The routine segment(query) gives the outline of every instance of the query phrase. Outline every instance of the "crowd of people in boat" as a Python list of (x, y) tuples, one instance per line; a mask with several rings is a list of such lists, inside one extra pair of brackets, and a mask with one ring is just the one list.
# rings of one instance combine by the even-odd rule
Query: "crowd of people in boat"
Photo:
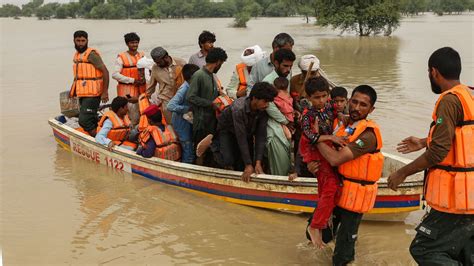
[[(118, 81), (116, 98), (112, 99), (111, 108), (99, 120), (97, 112), (101, 102), (108, 102), (109, 73), (96, 49), (88, 47), (88, 34), (82, 30), (74, 33), (76, 53), (74, 57), (74, 81), (69, 97), (78, 97), (80, 104), (79, 123), (81, 131), (95, 137), (96, 141), (111, 150), (117, 145), (132, 150), (146, 158), (154, 157), (224, 169), (242, 171), (242, 180), (248, 183), (253, 173), (289, 176), (290, 181), (299, 176), (316, 177), (318, 181), (318, 203), (307, 229), (307, 237), (320, 249), (335, 236), (336, 242), (333, 259), (334, 265), (344, 265), (353, 260), (358, 228), (363, 214), (373, 209), (377, 192), (377, 182), (382, 174), (384, 157), (380, 151), (383, 143), (378, 125), (366, 117), (373, 111), (377, 96), (375, 89), (368, 85), (359, 85), (353, 89), (349, 100), (347, 90), (330, 82), (321, 68), (319, 59), (314, 55), (304, 55), (297, 59), (293, 51), (294, 39), (287, 33), (276, 34), (272, 42), (272, 52), (267, 56), (258, 45), (245, 48), (241, 55), (242, 62), (236, 65), (228, 86), (224, 88), (217, 74), (227, 59), (226, 50), (214, 46), (216, 35), (205, 30), (198, 37), (199, 50), (189, 58), (188, 62), (169, 54), (165, 48), (157, 47), (151, 50), (149, 59), (138, 50), (140, 39), (136, 33), (127, 33), (124, 37), (128, 50), (119, 54), (115, 62), (112, 77)], [(441, 49), (432, 55), (435, 60), (430, 70), (448, 68), (456, 63), (457, 52)], [(425, 156), (426, 161), (439, 162), (439, 154), (447, 154), (451, 143), (430, 147)], [(414, 143), (416, 139), (406, 139), (400, 145), (401, 152), (411, 152), (426, 146), (426, 142)], [(394, 190), (407, 176), (396, 172), (388, 178), (390, 187)], [(301, 72), (293, 76), (292, 67), (296, 61)], [(432, 79), (432, 86), (443, 79)], [(438, 131), (435, 138), (444, 138)]]
[(79, 30), (73, 35), (77, 52), (74, 59), (75, 82), (69, 96), (77, 96), (80, 100), (79, 123), (83, 132), (95, 137), (97, 142), (111, 149), (117, 145), (132, 150), (145, 157), (155, 157), (244, 172), (242, 178), (248, 182), (252, 173), (266, 173), (274, 175), (313, 176), (307, 169), (306, 164), (316, 158), (312, 153), (312, 146), (319, 141), (331, 141), (339, 145), (343, 145), (343, 138), (332, 134), (333, 129), (347, 117), (347, 90), (342, 87), (337, 87), (326, 79), (316, 55), (304, 55), (298, 61), (300, 74), (292, 75), (292, 66), (297, 60), (292, 50), (295, 41), (288, 33), (277, 34), (272, 43), (272, 52), (268, 57), (258, 44), (244, 49), (241, 55), (242, 62), (236, 65), (229, 84), (225, 88), (216, 74), (228, 58), (224, 49), (214, 46), (216, 35), (205, 30), (198, 37), (199, 50), (189, 58), (187, 64), (183, 59), (172, 56), (162, 47), (156, 47), (150, 53), (151, 59), (138, 49), (140, 38), (135, 32), (125, 34), (124, 39), (128, 49), (118, 55), (114, 63), (112, 78), (117, 80), (117, 98), (113, 99), (110, 110), (99, 120), (96, 113), (100, 97), (105, 103), (108, 99), (108, 71), (97, 50), (87, 46), (88, 34)]

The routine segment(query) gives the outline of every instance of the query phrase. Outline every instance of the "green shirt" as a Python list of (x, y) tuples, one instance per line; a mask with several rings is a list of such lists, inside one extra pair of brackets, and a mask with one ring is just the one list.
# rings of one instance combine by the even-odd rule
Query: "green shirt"
[(186, 99), (189, 103), (193, 112), (193, 129), (194, 131), (208, 128), (214, 131), (217, 124), (217, 121), (215, 116), (215, 112), (212, 106), (213, 101), (219, 96), (216, 82), (213, 74), (208, 71), (205, 67), (204, 67), (194, 73), (191, 80), (189, 89), (186, 96)]

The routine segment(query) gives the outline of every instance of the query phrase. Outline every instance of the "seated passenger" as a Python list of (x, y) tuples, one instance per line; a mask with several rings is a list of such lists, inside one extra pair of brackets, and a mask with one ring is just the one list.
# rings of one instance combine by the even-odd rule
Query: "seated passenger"
[(263, 174), (262, 160), (264, 155), (266, 141), (268, 116), (266, 112), (269, 102), (272, 102), (277, 94), (277, 92), (273, 86), (265, 82), (257, 82), (253, 87), (248, 97), (241, 97), (234, 101), (232, 105), (224, 110), (218, 119), (216, 136), (209, 135), (200, 142), (198, 146), (198, 153), (203, 153), (210, 145), (216, 162), (220, 168), (232, 170), (243, 171), (242, 180), (248, 182), (253, 173), (259, 174)]
[(95, 140), (100, 144), (107, 146), (108, 150), (112, 150), (114, 146), (118, 145), (124, 148), (131, 150), (135, 150), (137, 145), (129, 140), (131, 136), (136, 135), (136, 133), (131, 128), (131, 123), (127, 113), (128, 113), (128, 100), (124, 97), (117, 96), (117, 97), (113, 99), (111, 106), (112, 111), (108, 111), (103, 115), (98, 124), (97, 133)]
[(181, 148), (178, 143), (178, 139), (173, 129), (170, 125), (166, 126), (162, 123), (162, 114), (160, 108), (156, 105), (150, 105), (144, 112), (148, 118), (149, 126), (140, 133), (138, 138), (140, 145), (137, 150), (137, 154), (149, 159), (154, 156), (159, 158), (177, 161), (181, 158)]
[(182, 162), (187, 163), (193, 163), (195, 159), (194, 145), (192, 139), (192, 132), (193, 128), (191, 123), (183, 118), (183, 114), (184, 115), (190, 111), (190, 107), (186, 100), (186, 94), (189, 88), (189, 83), (193, 74), (200, 68), (193, 64), (187, 64), (183, 66), (182, 71), (185, 81), (178, 90), (177, 92), (169, 102), (167, 106), (168, 111), (172, 112), (172, 123), (173, 127), (177, 134), (182, 148)]

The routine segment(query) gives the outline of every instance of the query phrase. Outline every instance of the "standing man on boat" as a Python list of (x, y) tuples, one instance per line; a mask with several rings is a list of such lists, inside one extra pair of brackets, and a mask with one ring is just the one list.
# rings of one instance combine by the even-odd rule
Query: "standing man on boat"
[[(340, 196), (333, 211), (333, 227), (336, 233), (336, 244), (333, 256), (333, 265), (346, 265), (355, 259), (355, 243), (357, 239), (358, 230), (363, 214), (371, 210), (374, 206), (377, 193), (377, 181), (381, 177), (383, 165), (383, 156), (380, 151), (383, 143), (378, 125), (366, 117), (373, 111), (377, 96), (376, 91), (368, 85), (360, 85), (353, 90), (349, 105), (350, 116), (348, 125), (343, 125), (335, 132), (336, 136), (347, 138), (348, 144), (340, 149), (334, 149), (323, 142), (318, 142), (317, 147), (321, 154), (332, 166), (337, 167), (338, 174), (344, 182), (339, 192)], [(325, 228), (322, 233), (325, 244), (332, 240), (333, 233), (330, 228)], [(307, 164), (309, 171), (315, 173), (318, 169), (318, 163), (314, 161)], [(315, 238), (316, 234), (315, 229), (308, 227), (308, 232), (314, 245), (317, 245)]]
[(398, 151), (405, 154), (426, 148), (425, 152), (412, 162), (390, 175), (388, 179), (388, 186), (394, 190), (409, 176), (420, 171), (426, 170), (424, 197), (431, 209), (420, 225), (416, 228), (417, 233), (410, 247), (410, 253), (419, 265), (473, 265), (474, 261), (474, 104), (472, 93), (468, 87), (460, 83), (461, 59), (457, 51), (449, 47), (444, 47), (433, 52), (428, 61), (428, 69), (431, 88), (434, 93), (440, 95), (437, 101), (432, 115), (433, 121), (427, 138), (408, 137), (398, 144)]
[(171, 57), (163, 47), (156, 47), (151, 52), (151, 56), (155, 63), (155, 64), (152, 68), (150, 84), (147, 90), (147, 93), (150, 97), (155, 91), (157, 83), (159, 85), (157, 97), (160, 101), (162, 113), (164, 116), (167, 124), (172, 124), (172, 116), (171, 112), (167, 110), (167, 104), (176, 93), (178, 88), (183, 84), (184, 80), (182, 73), (182, 67), (186, 64), (183, 59), (175, 57)]
[(79, 125), (92, 136), (96, 136), (98, 121), (98, 109), (101, 101), (105, 104), (108, 100), (109, 73), (98, 52), (95, 48), (88, 47), (88, 35), (86, 31), (78, 30), (73, 35), (73, 39), (76, 51), (73, 60), (73, 69), (74, 79), (69, 96), (79, 98), (80, 107), (79, 118)]
[[(219, 105), (213, 102), (219, 95), (221, 91), (218, 87), (219, 85), (215, 76), (223, 64), (227, 59), (227, 53), (221, 48), (217, 47), (210, 50), (206, 57), (206, 65), (202, 68), (194, 73), (187, 93), (186, 98), (191, 107), (193, 114), (193, 142), (195, 147), (198, 147), (199, 142), (209, 135), (215, 134), (217, 123), (216, 110), (219, 110)], [(208, 166), (213, 163), (212, 155), (209, 151), (204, 153), (202, 159), (198, 159), (198, 163)]]
[[(278, 108), (273, 102), (268, 105), (267, 112), (269, 119), (267, 125), (267, 155), (269, 163), (270, 173), (273, 175), (280, 175), (287, 176), (292, 169), (291, 160), (291, 140), (288, 139), (285, 134), (282, 125), (284, 125), (293, 128), (292, 124)], [(294, 62), (296, 58), (291, 49), (278, 49), (274, 54), (274, 64), (275, 68), (262, 80), (270, 84), (274, 84), (274, 80), (279, 77), (283, 77), (289, 79), (289, 75)]]
[(201, 68), (206, 65), (206, 57), (210, 50), (214, 47), (214, 43), (216, 42), (216, 38), (215, 34), (210, 32), (210, 31), (205, 30), (199, 35), (198, 40), (198, 44), (200, 48), (200, 50), (189, 58), (189, 64), (194, 64)]
[[(117, 80), (117, 96), (138, 98), (140, 94), (145, 92), (146, 86), (144, 73), (140, 74), (137, 65), (139, 60), (144, 57), (144, 52), (139, 52), (138, 50), (140, 38), (135, 32), (124, 34), (125, 45), (126, 43), (128, 50), (123, 52), (118, 55), (114, 64), (114, 71), (112, 74), (113, 79)], [(128, 103), (128, 114), (133, 125), (137, 125), (139, 118), (139, 111), (137, 103)]]
[(264, 78), (274, 70), (274, 55), (276, 51), (283, 48), (291, 50), (294, 44), (294, 40), (289, 34), (285, 33), (280, 33), (275, 36), (272, 45), (273, 52), (268, 56), (262, 59), (255, 64), (250, 73), (250, 78), (248, 82), (249, 91), (255, 83), (263, 81)]

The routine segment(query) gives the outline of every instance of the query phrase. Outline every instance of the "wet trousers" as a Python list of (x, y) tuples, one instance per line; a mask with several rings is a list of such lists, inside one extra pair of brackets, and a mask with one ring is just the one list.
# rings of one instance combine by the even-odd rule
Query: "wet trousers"
[(410, 247), (410, 252), (412, 256), (419, 265), (474, 265), (474, 215), (465, 215), (445, 213), (432, 209), (422, 222), (416, 229), (417, 233)]
[(355, 254), (355, 243), (357, 239), (358, 230), (363, 214), (352, 212), (336, 206), (333, 212), (333, 228), (328, 228), (324, 229), (322, 234), (323, 238), (323, 242), (327, 243), (331, 241), (335, 234), (336, 242), (333, 258), (333, 265), (339, 266), (340, 265), (345, 265), (354, 260)]
[(325, 160), (321, 160), (320, 170), (317, 172), (318, 188), (318, 200), (316, 208), (313, 214), (313, 216), (310, 227), (317, 229), (323, 229), (327, 227), (328, 221), (336, 205), (336, 195), (340, 184), (339, 180), (330, 164)]
[(100, 105), (100, 97), (83, 97), (79, 98), (80, 107), (79, 116), (79, 124), (84, 130), (89, 132), (96, 129), (98, 125), (98, 109)]

